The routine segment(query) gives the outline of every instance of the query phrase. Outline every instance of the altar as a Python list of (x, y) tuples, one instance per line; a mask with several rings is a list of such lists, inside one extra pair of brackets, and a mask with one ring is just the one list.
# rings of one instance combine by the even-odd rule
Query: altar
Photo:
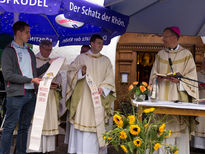
[(134, 100), (132, 100), (132, 105), (138, 107), (138, 111), (139, 119), (141, 119), (140, 115), (142, 115), (143, 110), (147, 108), (151, 108), (151, 107), (155, 108), (155, 109), (154, 113), (159, 114), (165, 114), (176, 115), (193, 116), (205, 116), (205, 105), (199, 104), (190, 103), (184, 102), (176, 102), (178, 103), (165, 101), (149, 102), (150, 101), (137, 102)]

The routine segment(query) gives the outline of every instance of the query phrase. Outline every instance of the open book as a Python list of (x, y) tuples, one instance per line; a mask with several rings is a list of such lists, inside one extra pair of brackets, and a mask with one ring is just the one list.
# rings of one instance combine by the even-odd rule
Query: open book
[(165, 74), (161, 74), (157, 73), (156, 75), (159, 77), (163, 78), (168, 79), (171, 77), (177, 76), (181, 76), (181, 74), (179, 72), (175, 73), (170, 72), (170, 73)]
[(59, 84), (56, 82), (51, 82), (51, 87), (49, 88), (54, 89), (55, 89), (59, 87)]

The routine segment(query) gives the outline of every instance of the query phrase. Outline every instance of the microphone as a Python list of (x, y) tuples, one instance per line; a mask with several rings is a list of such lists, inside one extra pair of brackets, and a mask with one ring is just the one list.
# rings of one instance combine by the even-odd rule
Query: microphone
[(172, 62), (171, 58), (168, 58), (169, 63), (171, 71), (172, 71), (172, 74), (174, 72), (172, 66), (173, 63)]
[(173, 74), (172, 73), (173, 77), (174, 77), (180, 80), (182, 77), (183, 76), (179, 73), (175, 73), (173, 70), (172, 65), (173, 64), (171, 58), (168, 58), (169, 63), (171, 71)]
[(182, 80), (180, 79), (184, 77), (178, 72), (179, 73), (173, 73), (173, 76), (180, 80)]

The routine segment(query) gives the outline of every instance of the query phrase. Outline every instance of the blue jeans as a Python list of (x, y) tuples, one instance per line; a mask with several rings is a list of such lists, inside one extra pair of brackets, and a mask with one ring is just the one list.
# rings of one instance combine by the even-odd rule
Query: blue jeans
[(36, 95), (32, 92), (28, 92), (26, 91), (24, 96), (7, 97), (6, 109), (6, 117), (2, 134), (1, 139), (1, 154), (10, 154), (10, 149), (13, 137), (13, 132), (16, 127), (16, 126), (18, 122), (18, 131), (16, 145), (16, 154), (26, 154), (26, 148), (28, 131), (33, 115), (35, 107), (36, 99)]

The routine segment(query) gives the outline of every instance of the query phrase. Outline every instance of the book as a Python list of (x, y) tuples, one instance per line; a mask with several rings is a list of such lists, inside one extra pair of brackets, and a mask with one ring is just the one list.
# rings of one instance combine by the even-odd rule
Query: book
[(56, 82), (52, 82), (51, 85), (50, 89), (51, 87), (51, 89), (55, 89), (59, 87), (59, 84)]
[(178, 77), (182, 75), (178, 72), (176, 73), (169, 72), (171, 73), (163, 74), (157, 73), (156, 75), (159, 77), (166, 79), (169, 79), (171, 77)]
[(51, 82), (51, 85), (56, 86), (58, 86), (58, 83), (56, 82)]

